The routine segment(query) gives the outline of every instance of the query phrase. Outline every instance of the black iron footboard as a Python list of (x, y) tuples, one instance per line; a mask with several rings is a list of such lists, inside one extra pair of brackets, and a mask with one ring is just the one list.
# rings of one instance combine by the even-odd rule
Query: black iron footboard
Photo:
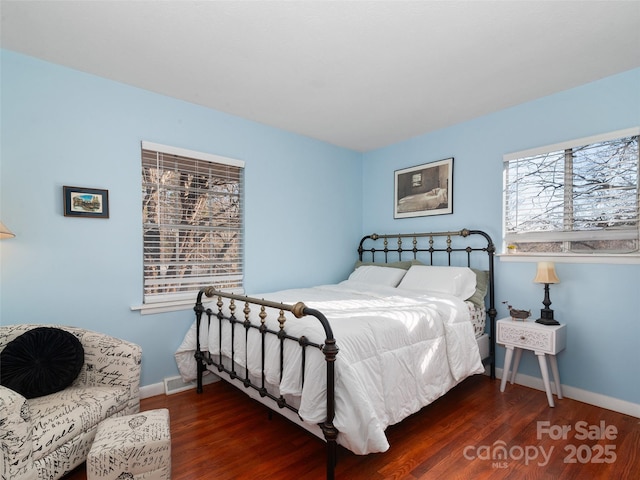
[[(335, 360), (338, 350), (330, 324), (321, 312), (307, 307), (301, 302), (291, 305), (222, 292), (210, 287), (200, 289), (195, 307), (197, 334), (195, 359), (197, 363), (197, 392), (202, 393), (202, 378), (207, 365), (214, 366), (220, 372), (226, 372), (232, 380), (240, 380), (245, 387), (256, 390), (260, 396), (270, 398), (281, 408), (286, 408), (298, 414), (298, 408), (288, 403), (282, 395), (276, 395), (268, 390), (265, 375), (265, 341), (268, 334), (277, 337), (280, 347), (280, 378), (282, 378), (284, 366), (284, 348), (286, 342), (295, 342), (301, 347), (301, 371), (303, 384), (307, 348), (318, 348), (324, 355), (326, 363), (326, 403), (327, 413), (325, 421), (319, 424), (327, 443), (327, 459), (326, 476), (327, 480), (334, 480), (337, 455), (337, 440), (338, 432), (333, 423), (335, 412)], [(261, 339), (262, 374), (257, 384), (253, 382), (249, 373), (245, 350), (244, 373), (239, 373), (236, 368), (235, 336), (244, 334), (246, 343), (251, 329), (258, 331)], [(287, 334), (285, 311), (289, 311), (297, 318), (311, 315), (319, 321), (325, 332), (324, 345), (311, 342), (305, 337), (295, 337)], [(208, 328), (219, 328), (219, 356), (201, 351), (200, 330), (203, 314), (206, 314)], [(231, 357), (227, 366), (223, 360), (222, 347), (223, 338), (222, 330), (225, 323), (231, 330)], [(269, 329), (266, 324), (267, 308), (278, 310), (279, 330)], [(210, 297), (217, 297), (217, 313), (209, 308), (205, 310), (202, 300), (203, 295)], [(251, 307), (259, 308), (260, 325), (250, 320)], [(241, 304), (243, 319), (236, 316), (236, 301)], [(223, 313), (224, 299), (228, 300), (228, 314)], [(217, 325), (212, 325), (212, 321), (217, 321)]]

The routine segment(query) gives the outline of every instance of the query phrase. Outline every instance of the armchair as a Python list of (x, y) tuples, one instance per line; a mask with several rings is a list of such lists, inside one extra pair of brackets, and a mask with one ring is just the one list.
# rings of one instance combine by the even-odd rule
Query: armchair
[[(142, 352), (138, 345), (100, 333), (76, 327), (54, 326), (71, 333), (79, 339), (84, 349), (84, 362), (79, 374), (70, 387), (56, 393), (29, 399), (10, 389), (0, 385), (0, 479), (5, 480), (15, 480), (58, 479), (85, 461), (96, 433), (98, 423), (109, 417), (126, 415), (139, 412), (139, 388)], [(27, 331), (44, 325), (23, 324), (0, 327), (0, 353), (7, 344)]]

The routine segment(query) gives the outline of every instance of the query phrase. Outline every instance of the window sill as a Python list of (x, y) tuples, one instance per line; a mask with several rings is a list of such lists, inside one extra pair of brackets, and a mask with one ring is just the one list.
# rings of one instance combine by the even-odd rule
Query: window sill
[(195, 299), (191, 299), (187, 300), (183, 300), (168, 302), (162, 302), (132, 306), (129, 308), (133, 311), (139, 311), (141, 315), (148, 315), (183, 310), (193, 310), (195, 303)]
[(640, 254), (555, 254), (543, 253), (537, 254), (531, 253), (515, 254), (497, 254), (501, 262), (529, 262), (552, 261), (556, 263), (596, 264), (640, 264)]

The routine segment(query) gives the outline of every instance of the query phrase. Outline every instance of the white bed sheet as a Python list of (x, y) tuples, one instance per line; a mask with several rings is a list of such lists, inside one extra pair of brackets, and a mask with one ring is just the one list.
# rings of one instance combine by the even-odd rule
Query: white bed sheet
[[(334, 425), (339, 431), (338, 442), (358, 455), (386, 451), (389, 447), (384, 431), (390, 425), (397, 423), (441, 396), (469, 375), (484, 372), (468, 308), (462, 301), (452, 296), (419, 294), (390, 287), (374, 286), (348, 280), (339, 284), (251, 296), (284, 303), (304, 301), (307, 306), (323, 313), (330, 321), (339, 350), (336, 360), (336, 400)], [(316, 349), (308, 349), (305, 372), (305, 382), (302, 386), (299, 357), (301, 352), (297, 345), (288, 345), (285, 352), (285, 371), (280, 382), (278, 340), (269, 337), (266, 349), (271, 352), (265, 369), (268, 382), (278, 386), (282, 394), (300, 397), (299, 416), (312, 425), (326, 419), (326, 369), (324, 355)], [(249, 349), (245, 348), (244, 334), (236, 334), (234, 350), (237, 364), (247, 365), (252, 374), (259, 375), (261, 365), (258, 333), (252, 329), (249, 338)], [(297, 337), (304, 335), (312, 342), (323, 343), (325, 336), (319, 322), (313, 317), (296, 319), (287, 312), (286, 332)], [(195, 379), (195, 322), (175, 355), (184, 381)], [(218, 326), (207, 331), (205, 322), (201, 323), (201, 349), (214, 355), (219, 353)], [(277, 315), (272, 311), (267, 320), (269, 328), (278, 329)], [(231, 343), (223, 340), (222, 354), (231, 356)], [(243, 305), (237, 303), (236, 317), (243, 318)], [(250, 316), (258, 318), (256, 307)], [(210, 307), (217, 311), (213, 302)]]

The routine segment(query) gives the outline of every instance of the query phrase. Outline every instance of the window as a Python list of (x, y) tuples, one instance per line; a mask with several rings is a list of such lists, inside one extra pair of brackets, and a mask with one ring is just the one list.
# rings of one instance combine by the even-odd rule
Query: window
[(609, 254), (638, 253), (639, 244), (639, 171), (638, 127), (609, 134), (507, 155), (504, 158), (504, 228), (506, 245), (520, 253)]
[(244, 162), (232, 159), (155, 144), (142, 141), (142, 199), (144, 246), (144, 304), (189, 300), (194, 302), (196, 291), (205, 286), (213, 285), (222, 290), (243, 293), (243, 172)]

